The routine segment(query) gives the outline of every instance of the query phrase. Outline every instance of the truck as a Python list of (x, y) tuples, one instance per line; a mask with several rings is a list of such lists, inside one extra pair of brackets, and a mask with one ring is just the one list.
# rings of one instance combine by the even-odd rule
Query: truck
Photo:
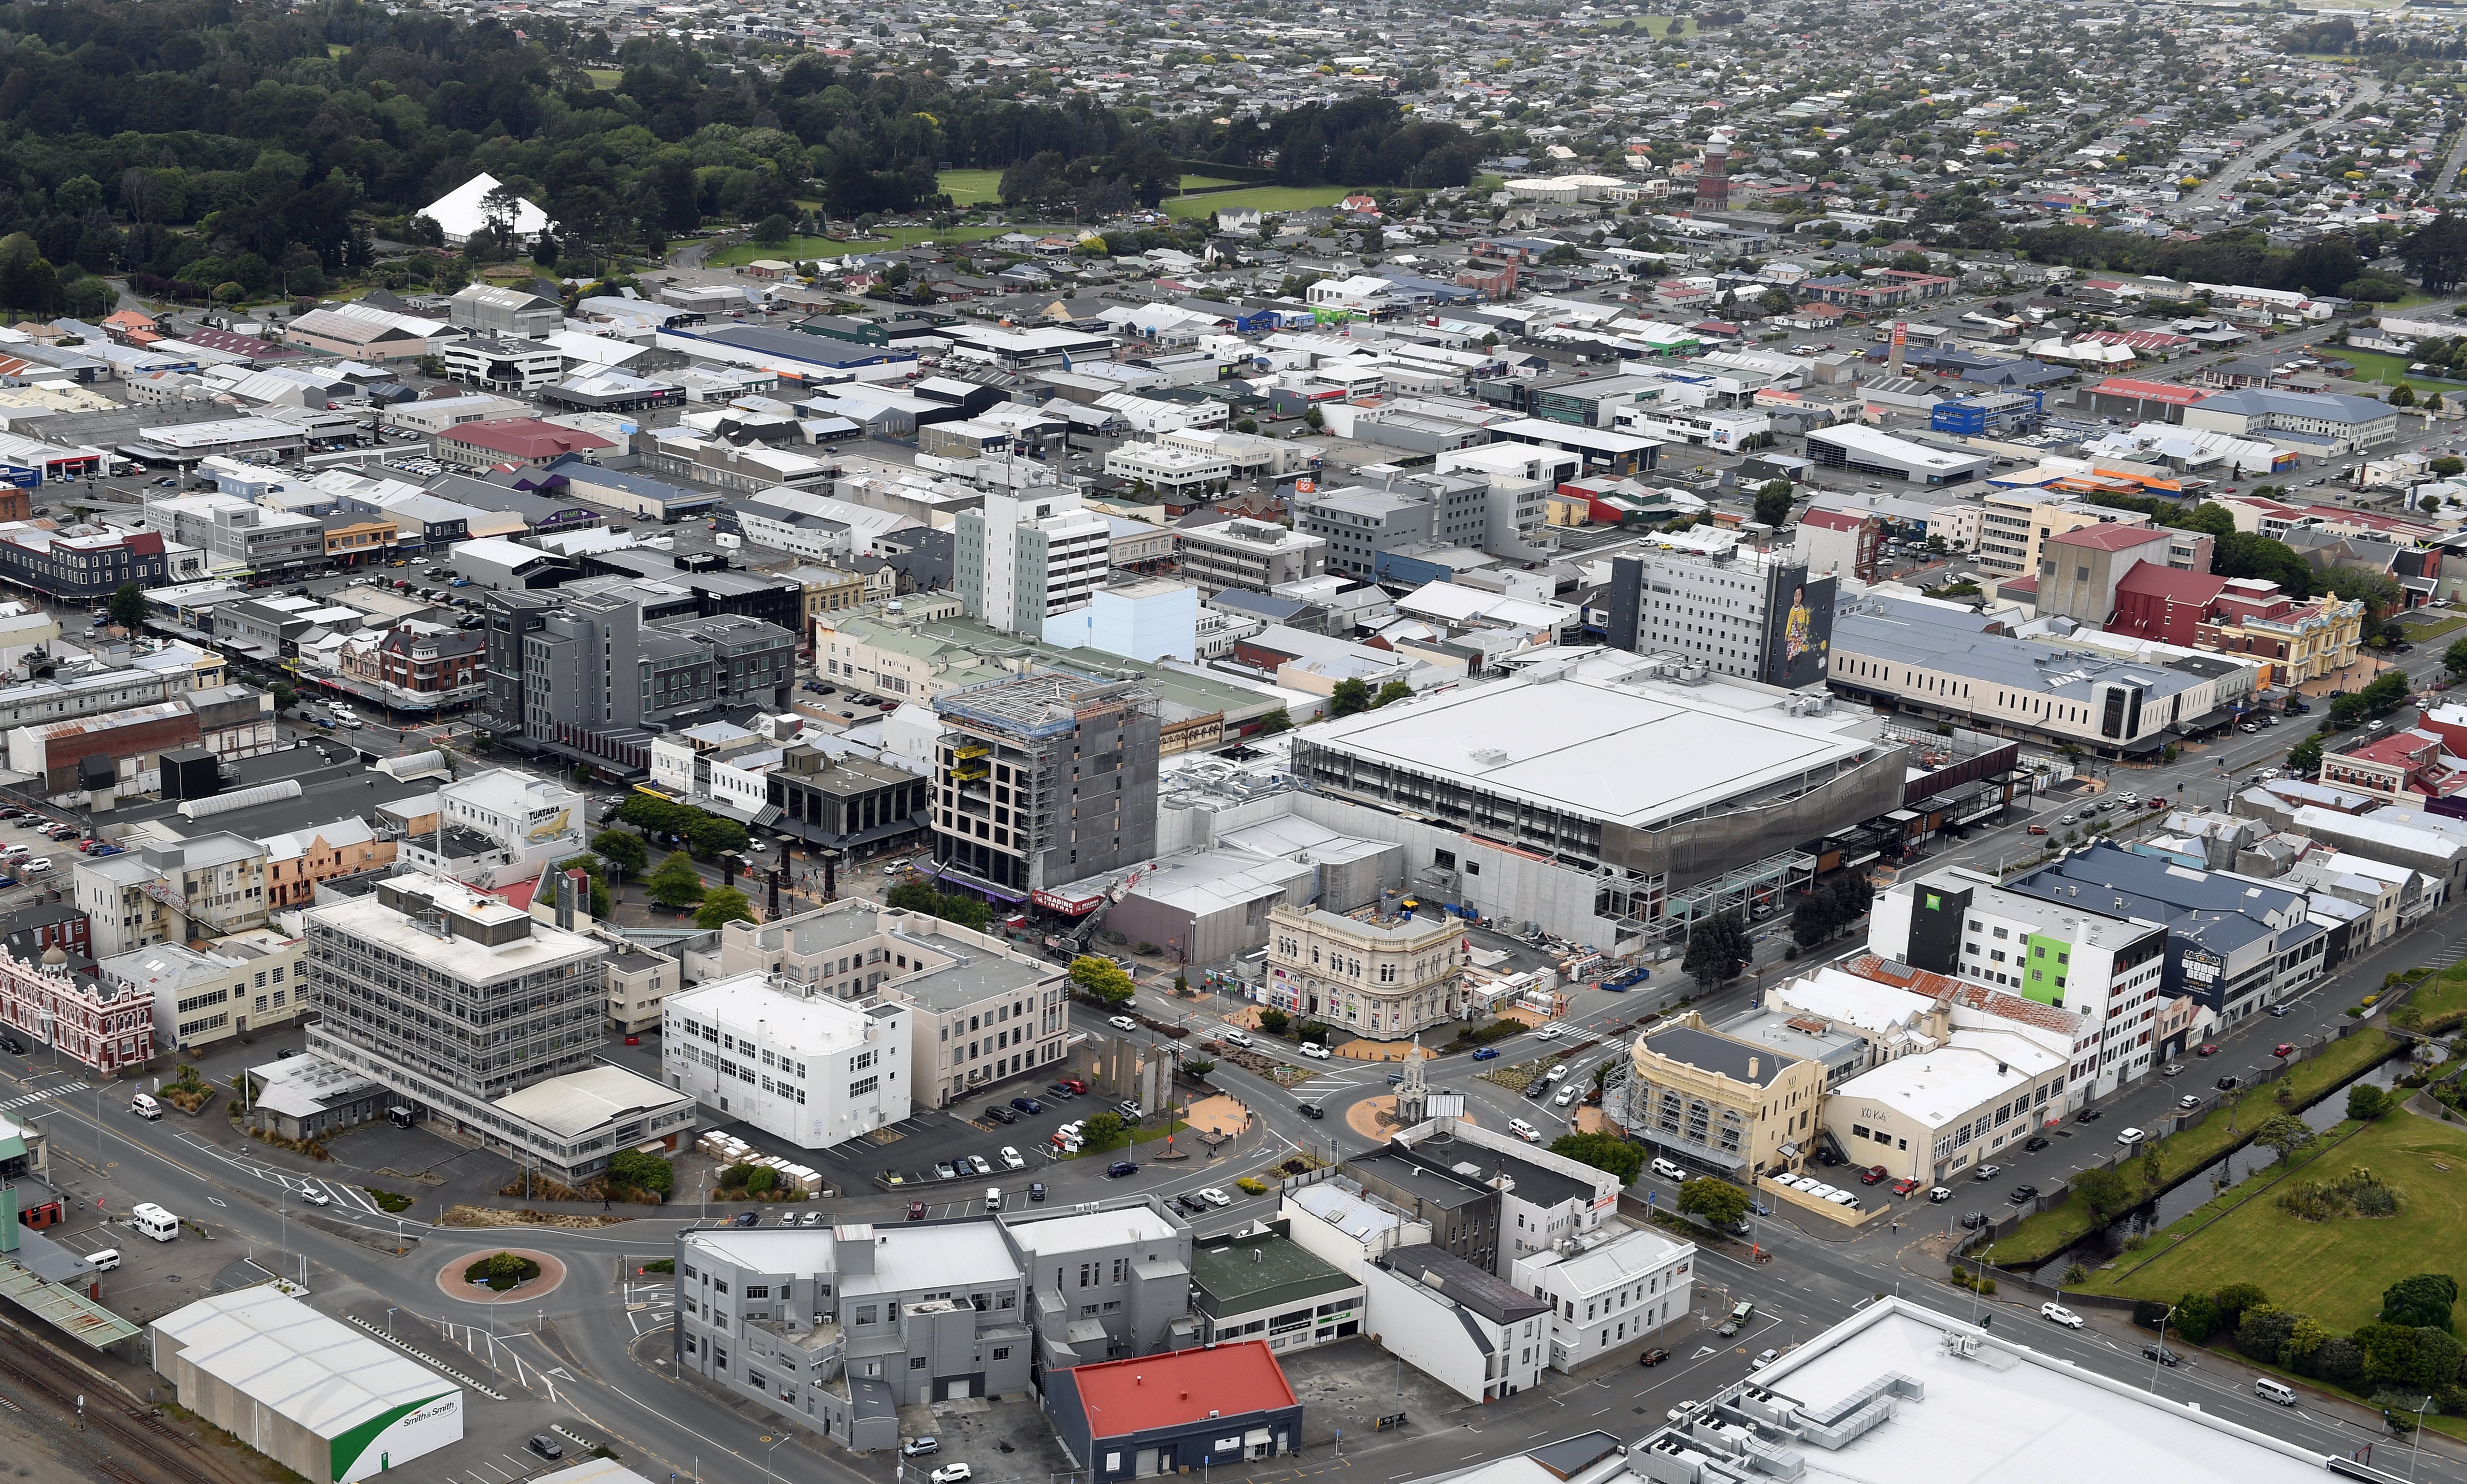
[(126, 1225), (141, 1234), (159, 1242), (169, 1242), (176, 1239), (180, 1230), (179, 1219), (167, 1209), (153, 1203), (141, 1203), (132, 1207)]

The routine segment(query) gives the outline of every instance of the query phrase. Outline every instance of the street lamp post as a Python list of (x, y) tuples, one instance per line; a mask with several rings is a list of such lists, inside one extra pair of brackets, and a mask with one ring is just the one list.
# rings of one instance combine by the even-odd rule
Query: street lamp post
[(2433, 1400), (2428, 1393), (2416, 1410), (2416, 1428), (2408, 1478), (2412, 1480), (2421, 1450), (2422, 1419), (2425, 1412), (2433, 1404)]
[(2166, 1324), (2176, 1311), (2171, 1305), (2161, 1317), (2158, 1329), (2158, 1341), (2153, 1354), (2153, 1364), (2151, 1388), (2155, 1393), (2159, 1371), (2165, 1354), (2164, 1339), (2164, 1332)]

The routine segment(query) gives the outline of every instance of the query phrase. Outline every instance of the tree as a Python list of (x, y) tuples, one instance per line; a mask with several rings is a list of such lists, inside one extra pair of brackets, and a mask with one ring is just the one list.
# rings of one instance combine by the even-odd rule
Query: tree
[(648, 849), (640, 837), (622, 830), (603, 829), (590, 840), (591, 847), (620, 879), (638, 874), (647, 866)]
[(1273, 1037), (1283, 1037), (1290, 1023), (1290, 1018), (1283, 1010), (1273, 1007), (1261, 1009), (1258, 1015), (1258, 1027), (1264, 1033)]
[(2282, 1161), (2287, 1160), (2313, 1138), (2312, 1131), (2298, 1118), (2289, 1113), (2278, 1113), (2270, 1117), (2254, 1132), (2253, 1142), (2276, 1151)]
[(2187, 1343), (2201, 1343), (2219, 1327), (2218, 1310), (2214, 1300), (2210, 1296), (2188, 1293), (2181, 1297), (2175, 1305), (2175, 1324), (2180, 1337)]
[(2445, 211), (2431, 222), (2399, 239), (2397, 253), (2430, 294), (2446, 294), (2467, 275), (2467, 221)]
[(1725, 912), (1691, 927), (1683, 969), (1708, 990), (1735, 978), (1752, 953), (1751, 939), (1735, 912)]
[(743, 851), (749, 844), (750, 837), (744, 825), (725, 817), (694, 811), (695, 816), (686, 833), (695, 853), (710, 858), (728, 853)]
[[(1263, 736), (1280, 733), (1291, 730), (1293, 725), (1289, 712), (1284, 708), (1280, 708), (1262, 716), (1258, 725), (1258, 734)], [(2461, 641), (2461, 644), (2467, 644), (2467, 641)]]
[(672, 1191), (674, 1182), (673, 1165), (669, 1160), (639, 1150), (626, 1149), (610, 1156), (607, 1175), (613, 1183), (650, 1192), (665, 1199)]
[(682, 908), (703, 901), (707, 888), (685, 852), (670, 852), (645, 880), (645, 887), (654, 901), (670, 908)]
[(2118, 1171), (2111, 1168), (2094, 1167), (2078, 1172), (2071, 1181), (2071, 1190), (2083, 1198), (2103, 1222), (2130, 1208), (2141, 1200), (2141, 1191), (2136, 1183)]
[(696, 927), (707, 931), (717, 929), (732, 921), (756, 922), (757, 917), (750, 901), (742, 891), (729, 887), (709, 889), (695, 916)]
[[(2428, 465), (2429, 470), (2436, 476), (2447, 479), (2467, 472), (2467, 461), (2456, 455), (2444, 455), (2433, 459)], [(2426, 407), (2431, 411), (2433, 404), (2429, 400)]]
[(2324, 748), (2322, 736), (2318, 731), (2304, 738), (2289, 751), (2286, 760), (2290, 772), (2299, 776), (2309, 778), (2317, 776), (2322, 764)]
[(1120, 1004), (1132, 999), (1136, 991), (1136, 985), (1130, 975), (1110, 959), (1094, 956), (1083, 955), (1073, 959), (1068, 976), (1083, 994), (1107, 1005)]
[(795, 223), (785, 214), (776, 213), (766, 216), (752, 229), (750, 239), (758, 245), (777, 247), (786, 244), (795, 231)]
[(1713, 1178), (1698, 1178), (1682, 1182), (1678, 1204), (1681, 1212), (1698, 1217), (1709, 1225), (1725, 1230), (1734, 1228), (1746, 1217), (1749, 1206), (1748, 1193), (1736, 1185)]
[(2452, 642), (2444, 651), (2443, 660), (2444, 667), (2455, 677), (2467, 677), (2467, 638), (2461, 638)]
[(2395, 1102), (2382, 1089), (2365, 1084), (2360, 1083), (2350, 1087), (2346, 1100), (2345, 1116), (2350, 1120), (2360, 1122), (2373, 1121), (2388, 1113)]
[(2431, 1328), (2448, 1332), (2453, 1330), (2453, 1308), (2458, 1296), (2458, 1284), (2451, 1275), (2442, 1273), (2419, 1273), (2399, 1280), (2385, 1291), (2379, 1322), (2414, 1328)]
[(1792, 485), (1786, 481), (1771, 481), (1762, 485), (1754, 499), (1754, 519), (1759, 523), (1777, 528), (1787, 523), (1794, 504)]
[(1329, 698), (1328, 712), (1331, 717), (1340, 718), (1360, 713), (1371, 708), (1372, 698), (1366, 683), (1357, 678), (1348, 678), (1336, 684)]
[(1604, 1133), (1573, 1133), (1557, 1137), (1550, 1146), (1550, 1152), (1614, 1175), (1622, 1186), (1633, 1182), (1641, 1171), (1644, 1156), (1641, 1148), (1616, 1135)]
[(1100, 1147), (1111, 1143), (1120, 1137), (1124, 1129), (1124, 1119), (1117, 1113), (1109, 1111), (1095, 1114), (1087, 1119), (1083, 1133), (1085, 1142), (1092, 1147)]
[(1371, 708), (1382, 708), (1394, 702), (1410, 698), (1413, 693), (1412, 686), (1401, 680), (1392, 680), (1384, 683), (1371, 703)]
[(2256, 1285), (2246, 1283), (2231, 1283), (2221, 1287), (2209, 1296), (2217, 1329), (2232, 1332), (2240, 1325), (2243, 1314), (2248, 1310), (2270, 1302), (2268, 1293)]
[(271, 688), (270, 693), (276, 711), (281, 712), (288, 709), (297, 704), (299, 697), (296, 688), (285, 683), (278, 682)]
[(114, 623), (133, 634), (143, 625), (147, 614), (147, 604), (144, 588), (134, 581), (122, 584), (114, 590), (108, 603), (108, 614)]

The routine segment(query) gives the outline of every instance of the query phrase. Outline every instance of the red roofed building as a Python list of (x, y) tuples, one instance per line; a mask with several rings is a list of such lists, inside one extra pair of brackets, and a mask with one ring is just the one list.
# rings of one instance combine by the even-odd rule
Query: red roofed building
[(2082, 403), (2093, 414), (2181, 424), (2185, 410), (2212, 393), (2203, 389), (2125, 377), (2109, 377), (2082, 392)]
[(2443, 737), (2428, 731), (2409, 730), (2346, 753), (2324, 753), (2319, 781), (2398, 801), (2410, 795), (2446, 798), (2467, 788), (2467, 763), (2449, 752)]
[(2093, 628), (2108, 626), (2117, 607), (2117, 591), (2126, 574), (2141, 564), (2166, 568), (2175, 534), (2164, 528), (2098, 523), (2047, 536), (2039, 546), (2037, 610), (2041, 616), (2063, 615)]
[(2199, 634), (2226, 579), (2211, 574), (2182, 572), (2145, 561), (2136, 565), (2116, 589), (2114, 614), (2103, 626), (2108, 632), (2189, 647), (2219, 647), (2198, 644)]
[(1093, 1484), (1293, 1454), (1301, 1441), (1302, 1408), (1265, 1340), (1250, 1340), (1052, 1370), (1046, 1376), (1047, 1409), (1064, 1448), (1088, 1470)]
[(2352, 664), (2360, 652), (2364, 602), (2329, 596), (2308, 601), (2295, 600), (2272, 582), (2255, 579), (2234, 579), (2223, 583), (2210, 615), (2199, 627), (2194, 644), (2201, 648), (2274, 661), (2273, 684), (2289, 687)]
[(1873, 581), (1882, 522), (1876, 517), (1852, 515), (1845, 512), (1812, 508), (1799, 519), (1797, 545), (1811, 575), (1825, 573), (1852, 575), (1863, 581)]
[(438, 456), (446, 462), (481, 469), (506, 465), (538, 467), (569, 454), (579, 454), (593, 462), (600, 452), (616, 446), (610, 440), (589, 433), (534, 418), (521, 417), (475, 421), (457, 425), (438, 435)]

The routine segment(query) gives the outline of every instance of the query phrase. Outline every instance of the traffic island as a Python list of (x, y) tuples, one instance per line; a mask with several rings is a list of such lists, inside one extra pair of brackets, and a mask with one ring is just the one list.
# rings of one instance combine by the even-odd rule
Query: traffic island
[(555, 1292), (566, 1278), (566, 1265), (554, 1255), (534, 1249), (500, 1248), (466, 1250), (441, 1266), (436, 1276), (437, 1287), (449, 1297), (467, 1303), (488, 1305), (536, 1301)]

